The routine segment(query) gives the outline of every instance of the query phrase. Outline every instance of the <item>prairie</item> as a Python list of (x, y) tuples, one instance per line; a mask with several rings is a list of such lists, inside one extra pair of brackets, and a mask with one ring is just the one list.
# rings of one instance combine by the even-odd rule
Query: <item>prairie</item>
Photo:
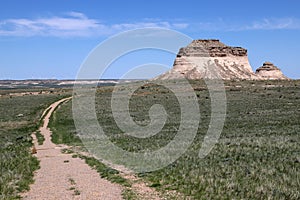
[(33, 173), (39, 166), (38, 160), (31, 154), (32, 142), (31, 134), (37, 130), (41, 122), (41, 116), (45, 108), (55, 101), (67, 95), (71, 95), (57, 90), (53, 93), (34, 95), (17, 95), (17, 93), (24, 92), (24, 90), (13, 89), (15, 90), (1, 90), (0, 105), (0, 175), (0, 199), (16, 199), (20, 198), (19, 193), (29, 189), (29, 184), (33, 182)]
[[(211, 114), (211, 101), (209, 91), (203, 81), (190, 81), (198, 99), (201, 117), (196, 137), (186, 152), (175, 162), (157, 171), (140, 173), (135, 174), (161, 194), (176, 193), (169, 199), (299, 199), (300, 179), (299, 175), (300, 167), (300, 81), (225, 81), (227, 104), (226, 121), (219, 141), (205, 158), (199, 159), (198, 154), (209, 125)], [(2, 90), (0, 100), (0, 154), (1, 176), (0, 183), (1, 199), (17, 199), (20, 192), (29, 189), (29, 184), (33, 182), (33, 173), (39, 166), (38, 160), (31, 154), (32, 140), (31, 133), (36, 131), (41, 123), (41, 116), (44, 109), (53, 102), (72, 93), (58, 89), (51, 92), (35, 95), (17, 95), (18, 90), (13, 91), (14, 95), (9, 95), (12, 91)], [(131, 116), (136, 123), (143, 126), (149, 124), (149, 110), (154, 103), (163, 105), (168, 115), (166, 123), (161, 131), (152, 137), (140, 139), (126, 135), (117, 125), (113, 117), (111, 106), (113, 86), (103, 86), (97, 88), (95, 104), (99, 123), (107, 135), (114, 144), (130, 152), (142, 152), (156, 150), (168, 144), (176, 135), (180, 122), (181, 109), (173, 93), (159, 84), (147, 84), (135, 91), (130, 99), (129, 108)], [(79, 147), (83, 145), (74, 124), (72, 113), (72, 101), (61, 105), (51, 117), (50, 126), (53, 133), (52, 138), (53, 142)], [(130, 182), (118, 175), (118, 171), (104, 165), (95, 159), (80, 156), (90, 165), (96, 168), (101, 175), (112, 181), (125, 185), (128, 189), (123, 197), (129, 199), (139, 199), (130, 188)], [(42, 143), (43, 138), (37, 133)], [(120, 88), (129, 86), (125, 84)]]
[[(226, 119), (222, 134), (218, 142), (210, 153), (203, 160), (197, 156), (210, 121), (210, 96), (204, 81), (190, 81), (196, 93), (201, 113), (201, 119), (195, 140), (189, 148), (178, 160), (166, 167), (157, 171), (136, 174), (148, 183), (148, 185), (163, 193), (167, 191), (175, 191), (187, 198), (196, 199), (300, 199), (300, 145), (300, 81), (225, 81), (227, 103), (227, 112)], [(126, 135), (115, 123), (110, 105), (113, 87), (99, 87), (96, 94), (96, 107), (99, 124), (113, 143), (126, 150), (132, 152), (152, 151), (166, 145), (173, 139), (180, 124), (180, 109), (177, 101), (172, 92), (158, 84), (148, 84), (136, 90), (130, 100), (129, 108), (131, 116), (137, 124), (145, 125), (150, 122), (148, 111), (153, 104), (162, 104), (169, 116), (163, 129), (154, 136), (141, 139)], [(80, 145), (80, 139), (77, 134), (72, 117), (72, 102), (68, 103), (60, 107), (53, 116), (51, 126), (54, 133), (53, 138), (57, 143), (65, 143), (71, 145)]]

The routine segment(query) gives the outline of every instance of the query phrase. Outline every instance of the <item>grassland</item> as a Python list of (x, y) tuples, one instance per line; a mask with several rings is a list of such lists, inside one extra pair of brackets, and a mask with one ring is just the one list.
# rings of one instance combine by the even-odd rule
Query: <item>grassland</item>
[[(203, 159), (198, 158), (198, 152), (209, 125), (210, 117), (210, 96), (203, 81), (190, 81), (197, 95), (201, 112), (201, 120), (197, 135), (193, 143), (185, 154), (175, 162), (164, 168), (154, 172), (137, 174), (151, 186), (162, 192), (174, 190), (191, 199), (300, 199), (300, 193), (300, 105), (300, 81), (262, 81), (258, 82), (248, 81), (242, 81), (226, 82), (227, 114), (225, 125), (220, 140), (208, 156)], [(138, 152), (157, 149), (165, 145), (174, 138), (180, 122), (180, 110), (173, 94), (163, 87), (151, 84), (138, 89), (130, 100), (130, 111), (133, 118), (138, 124), (145, 124), (149, 121), (148, 110), (154, 104), (158, 103), (164, 105), (169, 117), (161, 132), (149, 138), (142, 139), (134, 138), (124, 134), (118, 127), (114, 121), (110, 106), (112, 87), (103, 87), (98, 89), (96, 99), (96, 106), (98, 121), (112, 142), (124, 149), (133, 152)], [(72, 120), (71, 101), (58, 109), (52, 120), (55, 136), (57, 142), (77, 145), (81, 144)]]
[[(39, 168), (39, 162), (33, 155), (32, 157), (30, 149), (32, 146), (32, 142), (31, 133), (37, 130), (41, 122), (40, 118), (44, 110), (48, 106), (53, 102), (69, 94), (65, 93), (57, 93), (57, 91), (51, 94), (29, 95), (18, 95), (18, 89), (12, 90), (1, 90), (0, 105), (0, 175), (0, 199), (16, 199), (20, 198), (19, 193), (29, 189), (29, 184), (33, 182), (33, 171)], [(9, 95), (14, 92), (14, 95)]]

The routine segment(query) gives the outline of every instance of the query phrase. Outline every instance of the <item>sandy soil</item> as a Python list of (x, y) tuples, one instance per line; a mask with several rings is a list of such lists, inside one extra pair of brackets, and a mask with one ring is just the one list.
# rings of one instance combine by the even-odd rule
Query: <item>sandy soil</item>
[(71, 154), (62, 154), (60, 150), (66, 147), (57, 145), (51, 142), (51, 132), (48, 128), (49, 119), (52, 113), (59, 104), (70, 99), (69, 97), (56, 102), (49, 106), (50, 110), (45, 117), (43, 127), (40, 128), (40, 132), (46, 137), (43, 145), (38, 145), (34, 135), (35, 146), (37, 150), (37, 154), (35, 154), (40, 161), (40, 169), (36, 171), (34, 179), (36, 181), (31, 186), (29, 192), (23, 194), (24, 199), (52, 200), (63, 199), (65, 200), (70, 199), (82, 199), (93, 200), (91, 199), (100, 200), (100, 199), (115, 200), (122, 199), (122, 190), (121, 186), (112, 183), (106, 180), (101, 178), (97, 172), (89, 167), (81, 158), (72, 158)]

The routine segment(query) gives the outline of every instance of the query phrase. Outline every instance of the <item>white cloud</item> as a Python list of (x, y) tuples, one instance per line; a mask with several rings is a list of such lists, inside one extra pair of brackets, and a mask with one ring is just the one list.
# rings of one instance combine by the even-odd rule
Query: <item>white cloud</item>
[(251, 30), (249, 31), (262, 30), (300, 30), (300, 19), (294, 18), (266, 18), (261, 20), (245, 23), (231, 21), (229, 22), (220, 18), (218, 21), (212, 22), (201, 22), (190, 24), (189, 23), (189, 27), (192, 27), (197, 30), (210, 31), (246, 31)]
[(275, 18), (273, 19), (264, 19), (260, 21), (253, 22), (250, 26), (247, 26), (243, 27), (243, 29), (248, 30), (278, 30), (287, 29), (291, 30), (300, 29), (300, 20), (295, 18)]
[(75, 12), (71, 11), (72, 12), (68, 12), (65, 14), (73, 17), (84, 19), (88, 19), (87, 18), (84, 14), (79, 12)]
[(9, 19), (0, 21), (0, 36), (44, 36), (67, 37), (75, 37), (96, 36), (107, 35), (126, 30), (139, 28), (150, 27), (157, 27), (173, 29), (182, 29), (186, 28), (189, 24), (183, 24), (173, 23), (156, 19), (151, 22), (149, 19), (140, 22), (130, 23), (108, 24), (102, 23), (96, 19), (91, 19), (82, 13), (76, 12), (69, 12), (63, 17), (56, 16), (48, 18), (28, 19)]
[(219, 19), (213, 22), (198, 22), (186, 23), (182, 20), (167, 21), (156, 18), (147, 18), (136, 22), (108, 24), (96, 19), (88, 18), (85, 14), (78, 12), (68, 12), (61, 16), (56, 16), (44, 18), (30, 19), (21, 18), (19, 19), (12, 19), (0, 20), (0, 36), (15, 36), (19, 37), (34, 36), (70, 37), (105, 36), (132, 29), (148, 27), (156, 27), (180, 30), (201, 31), (235, 31), (258, 30), (300, 30), (300, 19), (294, 18), (286, 18), (264, 19), (246, 24), (242, 24), (235, 22), (227, 22), (223, 19)]

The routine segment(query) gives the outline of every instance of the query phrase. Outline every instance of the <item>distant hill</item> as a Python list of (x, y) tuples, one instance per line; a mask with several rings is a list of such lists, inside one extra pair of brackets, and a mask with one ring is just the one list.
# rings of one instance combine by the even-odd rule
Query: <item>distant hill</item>
[(211, 79), (218, 78), (226, 80), (236, 79), (253, 80), (257, 80), (278, 79), (283, 80), (288, 78), (284, 76), (280, 69), (269, 62), (265, 62), (262, 67), (258, 68), (256, 72), (253, 72), (248, 59), (247, 50), (241, 47), (234, 47), (228, 46), (215, 39), (210, 39), (208, 40), (195, 40), (186, 47), (180, 49), (174, 62), (173, 67), (171, 70), (157, 77), (157, 79), (176, 79), (183, 76), (188, 79)]
[(6, 89), (27, 88), (54, 88), (69, 87), (73, 87), (75, 83), (78, 85), (95, 85), (95, 84), (99, 86), (106, 85), (112, 85), (117, 84), (119, 80), (114, 79), (96, 80), (67, 80), (47, 79), (31, 79), (29, 80), (0, 80), (0, 89)]

